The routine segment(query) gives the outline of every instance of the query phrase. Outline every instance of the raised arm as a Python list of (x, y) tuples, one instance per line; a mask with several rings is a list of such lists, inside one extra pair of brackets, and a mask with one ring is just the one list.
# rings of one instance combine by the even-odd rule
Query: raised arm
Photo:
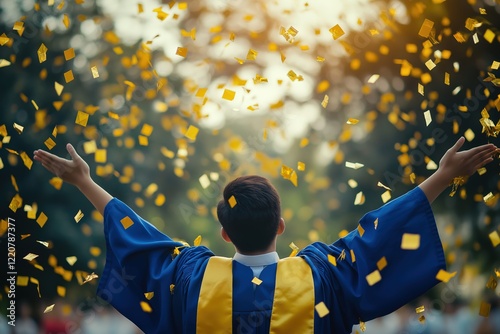
[(453, 178), (460, 176), (469, 176), (488, 163), (493, 161), (492, 155), (498, 147), (492, 144), (483, 145), (464, 151), (458, 152), (464, 143), (466, 138), (461, 137), (445, 154), (440, 161), (439, 167), (437, 171), (423, 182), (419, 186), (426, 196), (429, 202), (432, 203), (450, 184)]
[(90, 169), (87, 163), (79, 156), (74, 148), (71, 144), (67, 144), (66, 148), (72, 159), (70, 160), (65, 159), (43, 150), (38, 150), (34, 151), (34, 159), (42, 164), (46, 169), (66, 182), (75, 186), (81, 191), (100, 213), (104, 215), (104, 209), (112, 197), (109, 193), (92, 180), (90, 173)]

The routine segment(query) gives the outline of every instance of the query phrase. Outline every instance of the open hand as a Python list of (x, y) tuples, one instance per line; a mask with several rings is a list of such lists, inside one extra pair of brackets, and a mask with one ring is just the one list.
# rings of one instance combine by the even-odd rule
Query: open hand
[(71, 144), (67, 144), (66, 148), (71, 156), (72, 160), (65, 159), (43, 150), (38, 150), (34, 151), (34, 159), (42, 164), (42, 166), (55, 175), (59, 177), (65, 182), (69, 183), (78, 187), (80, 183), (81, 185), (85, 180), (90, 178), (90, 170), (88, 164), (79, 156), (74, 148)]
[(445, 154), (440, 161), (439, 171), (444, 175), (450, 179), (460, 176), (471, 176), (476, 170), (493, 161), (493, 155), (498, 147), (492, 144), (487, 144), (464, 151), (458, 152), (464, 143), (466, 138), (461, 137)]

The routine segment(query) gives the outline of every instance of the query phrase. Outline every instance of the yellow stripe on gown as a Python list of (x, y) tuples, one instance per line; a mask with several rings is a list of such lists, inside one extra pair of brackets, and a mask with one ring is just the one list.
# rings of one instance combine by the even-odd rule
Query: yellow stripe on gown
[[(287, 333), (314, 333), (314, 283), (310, 266), (301, 257), (282, 258), (278, 263), (277, 268), (273, 308), (271, 318), (270, 333), (274, 334)], [(197, 312), (197, 333), (232, 333), (232, 259), (220, 257), (211, 257), (207, 265), (201, 286)]]

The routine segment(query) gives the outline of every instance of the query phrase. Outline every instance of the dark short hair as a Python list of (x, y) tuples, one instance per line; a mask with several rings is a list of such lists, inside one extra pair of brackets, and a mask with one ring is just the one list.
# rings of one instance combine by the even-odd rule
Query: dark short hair
[[(260, 176), (252, 175), (237, 178), (226, 185), (223, 192), (223, 199), (217, 204), (217, 213), (219, 221), (234, 245), (240, 252), (247, 253), (257, 252), (266, 250), (275, 238), (281, 216), (281, 211), (280, 198), (275, 188), (266, 178)], [(236, 205), (232, 209), (229, 200), (233, 195), (236, 201)]]

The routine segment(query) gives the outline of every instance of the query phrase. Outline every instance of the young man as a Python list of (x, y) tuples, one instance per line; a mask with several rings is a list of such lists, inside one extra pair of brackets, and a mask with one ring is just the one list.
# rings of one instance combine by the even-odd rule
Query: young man
[(279, 196), (268, 180), (257, 176), (241, 177), (229, 183), (217, 208), (223, 240), (234, 242), (236, 253), (233, 259), (216, 257), (207, 247), (188, 247), (164, 235), (93, 181), (87, 164), (68, 143), (67, 149), (73, 160), (67, 160), (42, 150), (34, 151), (34, 158), (51, 172), (79, 189), (104, 217), (104, 226), (107, 248), (106, 266), (101, 276), (97, 293), (147, 333), (350, 333), (353, 324), (390, 313), (439, 283), (435, 276), (445, 265), (444, 255), (430, 205), (438, 195), (446, 189), (454, 177), (474, 174), (477, 169), (492, 161), (496, 146), (489, 144), (458, 153), (465, 140), (463, 136), (441, 159), (439, 169), (423, 183), (406, 194), (367, 214), (362, 218), (357, 229), (330, 245), (317, 242), (306, 247), (295, 256), (279, 260), (276, 250), (276, 238), (285, 230), (285, 222), (281, 217)]

